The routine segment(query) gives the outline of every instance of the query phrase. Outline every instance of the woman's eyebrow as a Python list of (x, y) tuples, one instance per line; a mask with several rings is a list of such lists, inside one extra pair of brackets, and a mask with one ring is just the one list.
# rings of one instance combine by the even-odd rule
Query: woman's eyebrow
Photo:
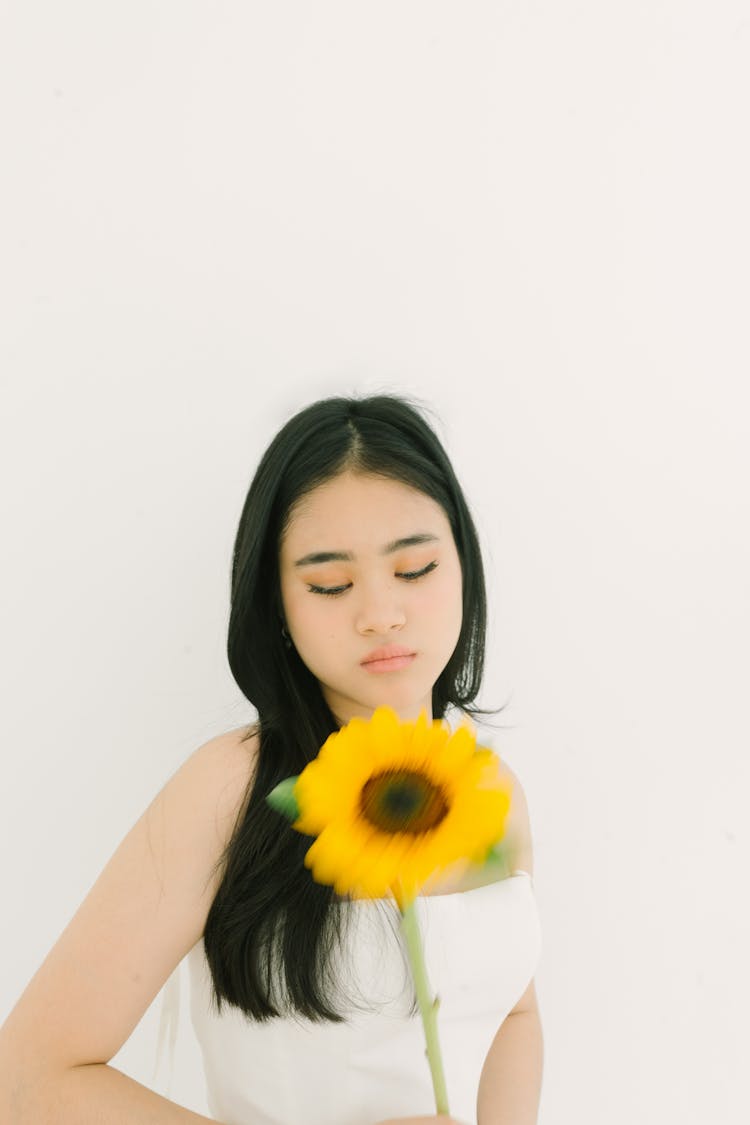
[[(336, 551), (326, 551), (324, 552), (314, 552), (306, 555), (294, 563), (295, 568), (332, 561), (355, 561), (355, 556), (352, 552)], [(440, 542), (439, 538), (432, 533), (417, 533), (413, 535), (395, 540), (384, 547), (380, 553), (384, 556), (394, 553), (402, 548), (429, 542)]]

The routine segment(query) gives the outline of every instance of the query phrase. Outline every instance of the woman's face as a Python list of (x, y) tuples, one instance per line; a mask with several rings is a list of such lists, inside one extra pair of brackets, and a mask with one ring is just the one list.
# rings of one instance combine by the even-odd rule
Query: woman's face
[[(432, 721), (431, 689), (456, 648), (462, 622), (462, 569), (448, 520), (441, 506), (426, 495), (397, 481), (347, 471), (317, 488), (293, 509), (291, 522), (281, 542), (279, 559), (282, 602), (288, 631), (298, 654), (319, 682), (329, 708), (342, 726), (354, 716), (370, 717), (377, 705), (390, 705), (403, 720), (415, 720), (423, 708)], [(399, 665), (363, 664), (374, 649), (398, 644), (412, 655)], [(312, 560), (308, 556), (334, 554), (350, 557)], [(422, 543), (394, 543), (417, 536), (426, 538)], [(325, 595), (320, 589), (333, 589), (339, 592)], [(404, 576), (424, 571), (418, 578)]]

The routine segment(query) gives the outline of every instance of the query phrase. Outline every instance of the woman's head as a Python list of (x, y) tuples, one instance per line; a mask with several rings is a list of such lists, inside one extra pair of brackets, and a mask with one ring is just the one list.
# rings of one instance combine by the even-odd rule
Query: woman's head
[[(464, 496), (438, 437), (413, 405), (402, 397), (380, 395), (367, 398), (328, 398), (304, 408), (284, 425), (263, 455), (248, 492), (235, 541), (228, 648), (229, 663), (238, 685), (266, 722), (280, 721), (288, 707), (329, 710), (338, 725), (357, 713), (367, 716), (378, 703), (389, 702), (403, 718), (413, 718), (421, 706), (440, 719), (449, 705), (465, 706), (475, 698), (482, 679), (487, 598), (477, 535)], [(416, 654), (407, 667), (378, 674), (359, 664), (373, 649), (395, 643)], [(323, 552), (349, 552), (353, 558), (295, 565), (306, 556)], [(382, 554), (394, 541), (418, 535), (435, 537)], [(341, 590), (331, 596), (313, 588)], [(292, 644), (281, 634), (286, 625)]]

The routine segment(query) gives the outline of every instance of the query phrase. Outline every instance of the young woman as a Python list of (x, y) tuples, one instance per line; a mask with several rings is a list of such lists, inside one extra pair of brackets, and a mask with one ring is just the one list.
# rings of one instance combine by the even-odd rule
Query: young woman
[[(234, 678), (259, 715), (255, 725), (219, 735), (195, 751), (164, 787), (119, 847), (0, 1030), (0, 1120), (9, 1125), (162, 1125), (216, 1121), (229, 1125), (361, 1125), (453, 1121), (484, 1125), (533, 1125), (537, 1120), (542, 1070), (542, 1036), (533, 978), (540, 952), (539, 920), (533, 892), (531, 832), (523, 790), (512, 772), (501, 766), (514, 786), (508, 831), (522, 843), (510, 878), (450, 876), (417, 899), (431, 988), (440, 995), (439, 1032), (452, 1117), (429, 1116), (434, 1103), (422, 1029), (399, 940), (397, 915), (386, 900), (354, 901), (313, 880), (302, 859), (311, 843), (265, 800), (278, 781), (300, 773), (333, 731), (386, 703), (404, 720), (474, 717), (483, 670), (486, 606), (483, 570), (476, 530), (445, 450), (417, 408), (403, 397), (381, 395), (368, 398), (330, 398), (306, 407), (281, 428), (257, 466), (241, 515), (233, 556), (228, 658)], [(185, 1109), (109, 1065), (177, 965), (188, 957), (193, 1024), (204, 1056), (211, 1119)]]

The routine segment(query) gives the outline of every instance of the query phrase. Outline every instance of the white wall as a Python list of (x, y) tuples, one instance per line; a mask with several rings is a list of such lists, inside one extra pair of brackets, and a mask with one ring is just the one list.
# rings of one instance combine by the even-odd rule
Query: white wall
[[(245, 492), (263, 448), (291, 412), (326, 394), (402, 389), (433, 404), (478, 521), (490, 572), (491, 628), (484, 705), (512, 700), (500, 749), (523, 782), (531, 810), (545, 947), (536, 979), (546, 1037), (541, 1124), (741, 1125), (750, 1115), (740, 1064), (748, 1054), (748, 647), (748, 407), (750, 7), (736, 0), (539, 3), (353, 2), (56, 4), (31, 0), (5, 13), (0, 62), (2, 121), (2, 580), (3, 787), (0, 825), (4, 910), (0, 1019), (6, 1015), (119, 842), (165, 780), (200, 742), (251, 717), (224, 658), (231, 546)], [(172, 1097), (205, 1113), (198, 1054), (184, 1004)], [(158, 1008), (154, 1005), (112, 1063), (150, 1085)]]

